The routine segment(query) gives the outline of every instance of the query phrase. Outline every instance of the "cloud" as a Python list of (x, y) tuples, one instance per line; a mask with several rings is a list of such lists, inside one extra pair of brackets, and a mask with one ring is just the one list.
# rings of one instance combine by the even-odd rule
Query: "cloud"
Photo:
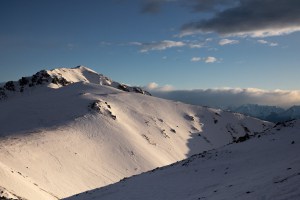
[(265, 40), (257, 40), (258, 43), (263, 44), (267, 44), (269, 43)]
[(213, 63), (217, 62), (217, 59), (214, 57), (210, 57), (212, 56), (205, 58), (205, 63)]
[(191, 57), (191, 62), (198, 62), (202, 59), (199, 57), (193, 57), (192, 59)]
[(218, 59), (212, 56), (209, 56), (205, 58), (197, 57), (193, 57), (191, 58), (191, 62), (198, 62), (202, 60), (203, 61), (206, 63), (213, 63), (218, 61)]
[(203, 61), (206, 63), (214, 63), (218, 61), (218, 59), (214, 57), (210, 56), (205, 58), (197, 57), (192, 57), (190, 61), (192, 62), (196, 62)]
[(300, 90), (265, 90), (254, 88), (248, 88), (244, 89), (240, 88), (220, 88), (218, 89), (208, 89), (186, 90), (179, 90), (163, 91), (159, 91), (149, 90), (153, 95), (159, 97), (172, 100), (179, 101), (190, 104), (207, 106), (214, 107), (221, 107), (225, 108), (229, 106), (239, 106), (245, 104), (271, 105), (285, 107), (289, 107), (293, 105), (300, 105)]
[(190, 43), (189, 46), (191, 48), (200, 48), (204, 47), (204, 44), (202, 43)]
[(233, 7), (238, 2), (235, 0), (182, 0), (183, 4), (192, 8), (194, 10), (192, 11), (201, 12), (213, 12), (224, 9), (229, 7)]
[(165, 50), (170, 48), (181, 47), (187, 47), (192, 49), (197, 48), (201, 48), (208, 47), (207, 43), (208, 44), (211, 40), (209, 39), (204, 40), (206, 41), (202, 41), (194, 40), (192, 41), (188, 40), (178, 41), (170, 40), (166, 40), (150, 42), (140, 42), (134, 41), (136, 42), (130, 42), (126, 45), (137, 46), (140, 48), (140, 52), (145, 53), (150, 51)]
[(226, 45), (237, 44), (240, 42), (237, 40), (223, 39), (222, 38), (219, 42), (219, 45), (223, 46)]
[(278, 46), (278, 43), (272, 42), (268, 44), (272, 47), (277, 46)]
[(142, 9), (142, 13), (147, 13), (154, 14), (160, 12), (161, 8), (161, 7), (163, 4), (169, 2), (173, 2), (177, 0), (145, 0), (143, 3)]
[(160, 11), (161, 5), (163, 2), (164, 1), (156, 0), (147, 0), (149, 1), (145, 2), (142, 8), (142, 13), (158, 13)]
[(257, 40), (257, 42), (261, 44), (265, 44), (271, 46), (271, 47), (278, 46), (278, 43), (274, 42), (270, 42), (265, 40)]
[(113, 44), (111, 42), (103, 41), (102, 41), (98, 44), (101, 46), (109, 46)]
[(139, 43), (135, 42), (136, 44), (134, 45), (137, 45), (141, 47), (140, 52), (144, 52), (143, 53), (150, 51), (161, 50), (165, 50), (171, 48), (178, 47), (182, 47), (186, 45), (186, 43), (180, 41), (164, 40), (163, 41), (147, 43)]
[(68, 50), (74, 50), (72, 49), (76, 48), (76, 44), (70, 43), (69, 43), (66, 45)]
[(156, 83), (154, 82), (152, 82), (147, 85), (148, 86), (143, 87), (143, 89), (154, 92), (165, 92), (172, 91), (174, 89), (173, 86), (169, 85), (160, 86)]
[(143, 43), (137, 42), (129, 42), (129, 45), (141, 46), (142, 44)]
[(159, 85), (157, 83), (153, 82), (152, 82), (148, 84), (146, 88), (149, 90), (153, 90), (157, 88), (158, 88)]
[[(300, 1), (296, 0), (239, 0), (234, 6), (221, 11), (216, 12), (212, 18), (189, 23), (182, 26), (180, 36), (182, 36), (200, 33), (210, 33), (215, 32), (223, 36), (239, 36), (262, 37), (275, 36), (293, 33), (293, 32), (300, 31)], [(215, 6), (220, 5), (220, 1), (213, 1)], [(210, 5), (210, 3), (203, 1), (202, 5)], [(206, 9), (209, 9), (213, 6), (210, 6)], [(233, 1), (231, 1), (231, 2), (233, 6)]]

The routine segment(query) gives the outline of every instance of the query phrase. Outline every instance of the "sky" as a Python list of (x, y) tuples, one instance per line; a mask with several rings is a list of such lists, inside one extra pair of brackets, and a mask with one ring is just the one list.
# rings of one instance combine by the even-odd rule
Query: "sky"
[(114, 80), (132, 85), (145, 86), (149, 88), (163, 91), (168, 90), (217, 89), (241, 89), (253, 88), (269, 91), (275, 91), (279, 90), (290, 91), (299, 90), (300, 58), (300, 0), (112, 0), (108, 1), (104, 0), (0, 0), (0, 82), (18, 79), (22, 76), (28, 76), (42, 69), (51, 69), (61, 67), (72, 67), (83, 65), (108, 76)]

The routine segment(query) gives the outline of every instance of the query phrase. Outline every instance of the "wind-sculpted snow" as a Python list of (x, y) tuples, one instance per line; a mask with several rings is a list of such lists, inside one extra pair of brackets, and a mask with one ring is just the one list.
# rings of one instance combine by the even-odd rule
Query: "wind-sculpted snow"
[[(35, 200), (60, 199), (117, 182), (125, 177), (128, 177), (176, 162), (197, 153), (221, 147), (230, 143), (239, 142), (241, 137), (250, 137), (271, 127), (273, 124), (239, 114), (208, 108), (174, 102), (136, 93), (131, 93), (109, 86), (97, 84), (95, 76), (91, 77), (85, 76), (87, 80), (81, 81), (73, 81), (84, 79), (78, 72), (75, 77), (72, 70), (63, 76), (70, 84), (54, 89), (50, 87), (35, 88), (18, 96), (0, 102), (0, 186), (5, 193), (21, 198)], [(52, 73), (58, 73), (54, 69)]]
[(218, 149), (209, 151), (194, 155), (180, 162), (139, 175), (133, 177), (105, 187), (93, 190), (64, 199), (65, 200), (104, 200), (108, 199), (121, 200), (164, 200), (166, 199), (179, 200), (185, 199), (190, 200), (207, 200), (236, 199), (251, 200), (255, 199), (276, 200), (280, 200), (284, 199), (295, 200), (299, 199), (300, 195), (300, 159), (299, 155), (300, 143), (300, 121), (292, 121), (278, 124), (274, 128), (267, 131), (263, 134), (259, 134), (242, 143), (229, 145)]

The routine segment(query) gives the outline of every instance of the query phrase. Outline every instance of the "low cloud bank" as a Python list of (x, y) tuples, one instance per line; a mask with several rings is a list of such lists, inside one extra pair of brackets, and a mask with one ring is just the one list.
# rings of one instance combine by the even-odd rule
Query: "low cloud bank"
[(245, 88), (247, 89), (236, 88), (207, 89), (185, 90), (172, 90), (171, 85), (167, 88), (163, 86), (161, 87), (156, 84), (155, 87), (145, 87), (152, 95), (163, 98), (195, 105), (200, 105), (214, 107), (218, 107), (225, 108), (229, 106), (239, 106), (245, 104), (250, 104), (269, 105), (278, 106), (286, 108), (295, 105), (300, 105), (300, 90), (263, 90), (255, 88)]

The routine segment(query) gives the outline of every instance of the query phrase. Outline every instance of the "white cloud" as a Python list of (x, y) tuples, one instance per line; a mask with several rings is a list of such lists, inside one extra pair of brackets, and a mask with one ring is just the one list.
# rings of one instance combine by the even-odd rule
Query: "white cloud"
[(256, 88), (218, 88), (216, 89), (206, 89), (186, 90), (182, 90), (162, 91), (152, 91), (152, 95), (160, 97), (177, 101), (181, 101), (186, 103), (198, 105), (205, 105), (215, 107), (239, 106), (245, 104), (252, 104), (269, 105), (287, 107), (300, 104), (300, 90), (264, 90)]
[(249, 36), (255, 38), (261, 38), (273, 36), (280, 36), (290, 34), (294, 32), (296, 32), (300, 31), (300, 27), (298, 26), (299, 27), (294, 27), (278, 28), (264, 29), (256, 31), (241, 32), (230, 34), (227, 35), (234, 36), (243, 36), (241, 37)]
[(100, 46), (108, 46), (112, 45), (112, 43), (105, 41), (101, 41), (100, 44)]
[(143, 43), (137, 42), (130, 42), (129, 45), (141, 46), (142, 44)]
[(203, 48), (204, 46), (204, 44), (198, 43), (199, 44), (191, 43), (189, 45), (190, 48)]
[(278, 46), (278, 43), (272, 42), (269, 44), (271, 47)]
[(265, 40), (257, 40), (257, 42), (262, 44), (266, 44), (269, 43)]
[(206, 58), (205, 59), (205, 63), (214, 63), (218, 60), (214, 57), (210, 56)]
[(202, 59), (199, 57), (193, 57), (193, 59), (192, 57), (190, 61), (193, 62), (198, 62)]
[(193, 57), (189, 60), (192, 62), (197, 62), (202, 61), (206, 63), (214, 63), (218, 61), (218, 59), (214, 57), (210, 56), (205, 58), (197, 57)]
[(173, 86), (166, 84), (168, 85), (158, 86), (160, 85), (154, 82), (149, 83), (146, 87), (143, 88), (151, 92), (152, 91), (161, 92), (165, 92), (172, 91), (174, 89)]
[(273, 47), (278, 46), (278, 43), (274, 42), (270, 42), (265, 40), (257, 40), (258, 43), (267, 45)]
[(226, 45), (234, 44), (238, 44), (240, 42), (237, 40), (223, 39), (222, 38), (219, 42), (219, 45), (223, 46)]
[[(221, 36), (226, 37), (243, 37), (262, 38), (274, 36), (278, 36), (287, 35), (296, 32), (300, 31), (300, 26), (297, 26), (295, 27), (278, 28), (264, 29), (252, 31), (245, 31), (230, 33), (220, 33)], [(196, 28), (195, 28), (191, 27), (193, 28), (182, 30), (180, 33), (174, 36), (181, 38), (187, 36), (199, 34), (207, 34), (215, 32), (213, 30), (209, 31), (202, 31)]]
[(165, 50), (169, 48), (180, 47), (182, 47), (186, 45), (184, 42), (178, 41), (167, 40), (163, 40), (163, 41), (148, 43), (140, 43), (141, 48), (140, 52), (144, 52), (143, 53), (150, 51), (161, 50)]
[(166, 40), (150, 42), (131, 42), (126, 44), (128, 45), (137, 46), (140, 48), (140, 52), (145, 53), (151, 51), (160, 51), (165, 50), (171, 48), (176, 48), (187, 47), (192, 49), (195, 48), (202, 48), (207, 47), (207, 43), (211, 41), (213, 39), (209, 38), (203, 41), (193, 40), (194, 41), (186, 40), (180, 41)]
[(159, 85), (157, 83), (153, 82), (152, 82), (148, 84), (147, 87), (148, 89), (152, 90), (158, 88)]

